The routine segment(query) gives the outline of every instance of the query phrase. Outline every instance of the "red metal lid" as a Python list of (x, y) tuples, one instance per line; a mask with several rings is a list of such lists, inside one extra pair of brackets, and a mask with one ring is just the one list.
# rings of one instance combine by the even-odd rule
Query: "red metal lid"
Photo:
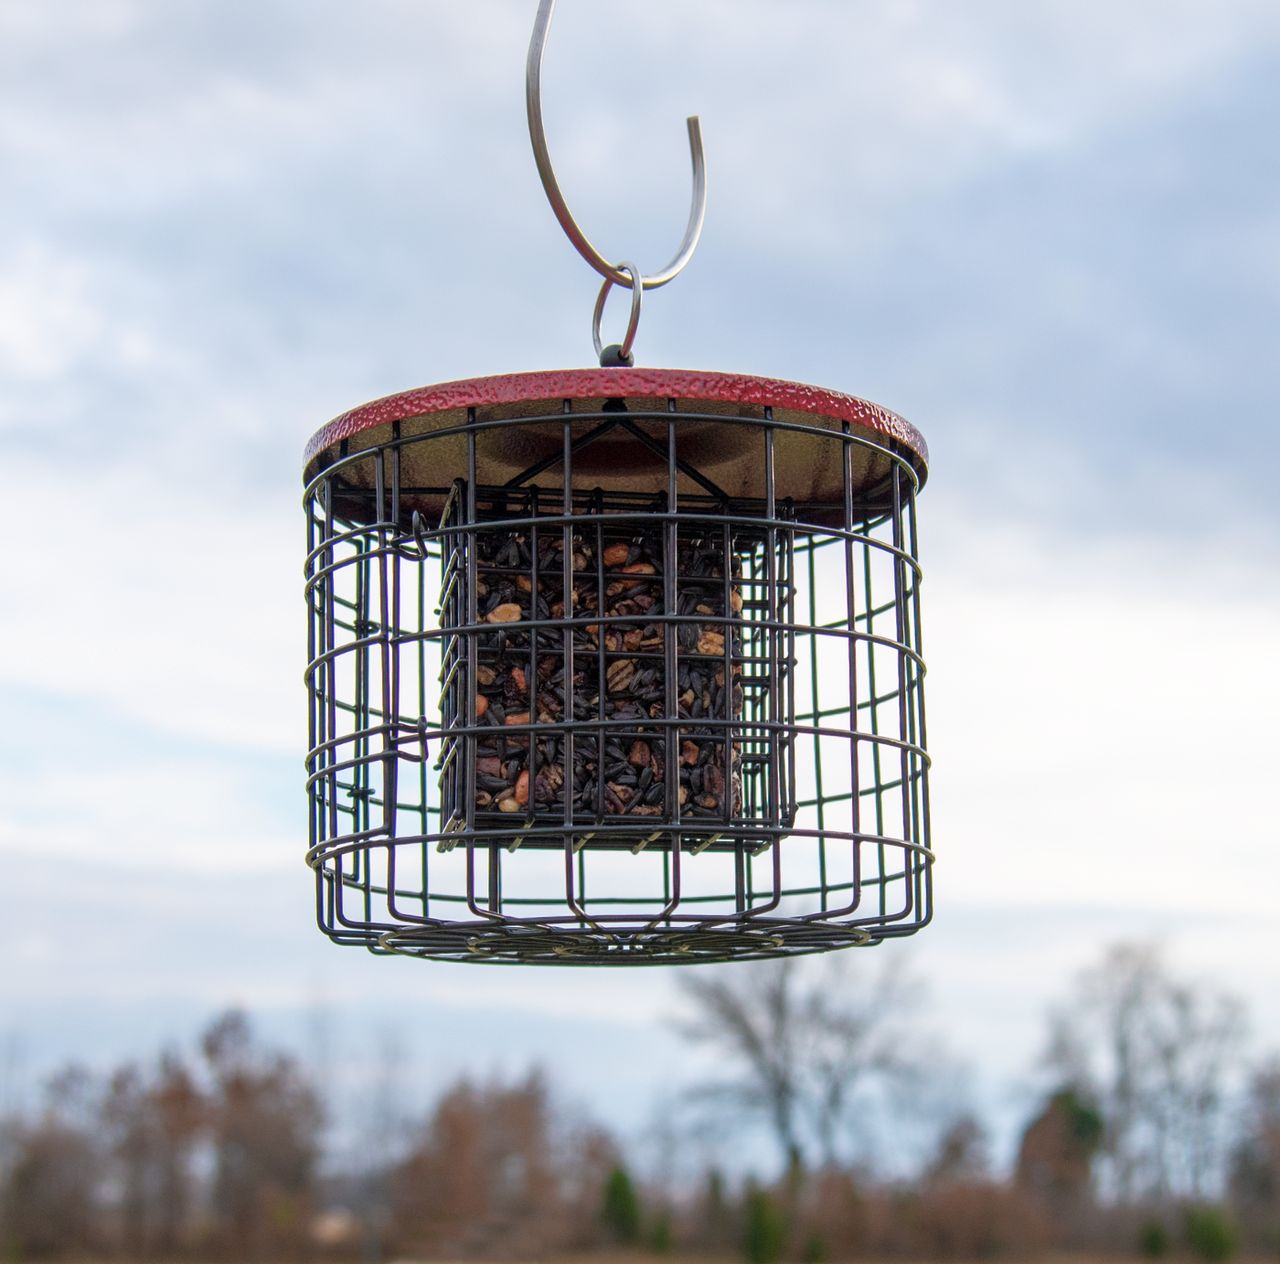
[[(305, 477), (309, 479), (336, 457), (341, 443), (352, 453), (387, 441), (392, 423), (401, 423), (401, 437), (425, 436), (463, 425), (471, 408), (480, 422), (556, 415), (566, 399), (579, 404), (582, 411), (597, 411), (608, 400), (624, 399), (630, 411), (668, 414), (668, 401), (674, 401), (683, 455), (713, 471), (719, 484), (736, 493), (751, 494), (764, 475), (756, 428), (734, 424), (736, 419), (769, 416), (787, 426), (775, 432), (776, 493), (808, 504), (841, 504), (845, 466), (829, 436), (846, 431), (867, 442), (854, 467), (855, 480), (868, 483), (882, 479), (892, 455), (908, 463), (921, 484), (927, 475), (928, 451), (922, 435), (901, 416), (864, 399), (809, 385), (741, 374), (648, 368), (606, 368), (529, 372), (448, 382), (384, 397), (346, 412), (319, 429), (305, 448)], [(527, 425), (506, 431), (497, 459), (510, 460), (512, 474), (558, 444), (558, 427)], [(643, 483), (645, 455), (614, 444), (601, 446), (592, 476), (603, 482)], [(464, 440), (446, 435), (437, 443), (420, 445), (436, 472), (463, 459)]]

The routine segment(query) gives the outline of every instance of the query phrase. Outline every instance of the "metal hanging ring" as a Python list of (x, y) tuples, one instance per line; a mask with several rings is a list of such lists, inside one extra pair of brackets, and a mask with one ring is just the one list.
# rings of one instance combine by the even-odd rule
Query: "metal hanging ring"
[[(630, 285), (631, 299), (630, 313), (624, 337), (619, 349), (621, 359), (629, 366), (632, 362), (632, 351), (641, 311), (643, 286), (635, 282), (641, 276), (636, 264), (623, 261), (617, 267), (624, 275), (624, 283)], [(597, 297), (592, 320), (592, 336), (596, 354), (603, 364), (605, 350), (601, 335), (601, 322), (608, 295), (615, 282), (607, 277), (604, 281)]]
[(622, 264), (614, 265), (604, 258), (588, 239), (568, 208), (553, 171), (542, 118), (540, 79), (544, 52), (556, 0), (541, 0), (529, 48), (526, 69), (526, 99), (529, 130), (537, 168), (548, 200), (563, 230), (585, 261), (610, 283), (631, 287), (637, 277), (642, 289), (658, 288), (673, 280), (686, 266), (698, 244), (705, 217), (707, 193), (705, 163), (698, 116), (689, 116), (687, 125), (693, 180), (691, 208), (683, 240), (673, 259), (658, 272), (645, 277), (637, 271), (627, 275)]

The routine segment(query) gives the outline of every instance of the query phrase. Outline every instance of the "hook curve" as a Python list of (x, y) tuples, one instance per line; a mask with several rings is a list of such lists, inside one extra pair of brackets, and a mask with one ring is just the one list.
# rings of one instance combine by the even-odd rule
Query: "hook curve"
[[(561, 227), (584, 260), (607, 281), (630, 289), (635, 281), (628, 271), (612, 264), (594, 247), (572, 215), (554, 174), (543, 124), (541, 100), (541, 72), (546, 43), (556, 0), (540, 0), (526, 62), (526, 100), (529, 131), (537, 168), (547, 197)], [(705, 218), (707, 193), (705, 163), (699, 118), (695, 115), (686, 119), (693, 180), (691, 208), (683, 239), (676, 253), (667, 265), (656, 273), (638, 277), (642, 290), (655, 289), (672, 281), (689, 262), (697, 246)]]

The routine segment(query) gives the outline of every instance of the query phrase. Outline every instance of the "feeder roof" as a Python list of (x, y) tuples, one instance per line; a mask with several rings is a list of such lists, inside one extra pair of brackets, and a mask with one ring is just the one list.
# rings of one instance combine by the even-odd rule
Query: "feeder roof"
[[(336, 417), (313, 435), (305, 451), (305, 479), (310, 480), (341, 456), (386, 443), (396, 422), (403, 438), (439, 434), (429, 447), (434, 474), (460, 478), (466, 470), (468, 411), (475, 409), (475, 424), (499, 423), (483, 433), (484, 458), (492, 469), (508, 466), (512, 475), (555, 452), (562, 441), (560, 424), (547, 420), (571, 400), (575, 417), (602, 411), (606, 402), (619, 400), (650, 429), (676, 417), (681, 456), (709, 474), (730, 496), (762, 497), (764, 469), (758, 428), (746, 423), (772, 412), (776, 498), (814, 506), (839, 506), (845, 493), (840, 446), (813, 440), (845, 428), (883, 453), (864, 447), (851, 472), (853, 494), (882, 481), (892, 458), (907, 462), (921, 485), (927, 475), (928, 451), (923, 435), (900, 415), (867, 400), (811, 385), (741, 374), (649, 368), (603, 368), (531, 372), (461, 380), (411, 390), (372, 401)], [(622, 431), (593, 445), (575, 460), (575, 480), (613, 490), (661, 491), (665, 484), (665, 463)], [(519, 418), (541, 419), (521, 426)]]

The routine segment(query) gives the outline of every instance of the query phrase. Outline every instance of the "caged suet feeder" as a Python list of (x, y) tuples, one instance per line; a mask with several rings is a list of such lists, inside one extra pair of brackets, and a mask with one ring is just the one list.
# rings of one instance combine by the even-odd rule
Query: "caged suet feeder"
[[(554, 179), (542, 130), (538, 76), (553, 0), (542, 0), (529, 57), (529, 126), (544, 187), (571, 240), (605, 279), (594, 314), (599, 369), (518, 374), (455, 382), (385, 398), (340, 416), (313, 436), (306, 453), (310, 847), (321, 928), (336, 941), (392, 953), (475, 962), (650, 964), (757, 958), (868, 944), (914, 932), (930, 919), (932, 903), (916, 503), (928, 460), (923, 438), (902, 418), (862, 399), (798, 384), (741, 375), (630, 367), (642, 292), (672, 280), (692, 255), (701, 228), (706, 186), (696, 118), (689, 121), (695, 196), (684, 243), (670, 266), (653, 276), (601, 258), (572, 219)], [(600, 347), (600, 320), (611, 285), (631, 289), (631, 320), (621, 346)]]

